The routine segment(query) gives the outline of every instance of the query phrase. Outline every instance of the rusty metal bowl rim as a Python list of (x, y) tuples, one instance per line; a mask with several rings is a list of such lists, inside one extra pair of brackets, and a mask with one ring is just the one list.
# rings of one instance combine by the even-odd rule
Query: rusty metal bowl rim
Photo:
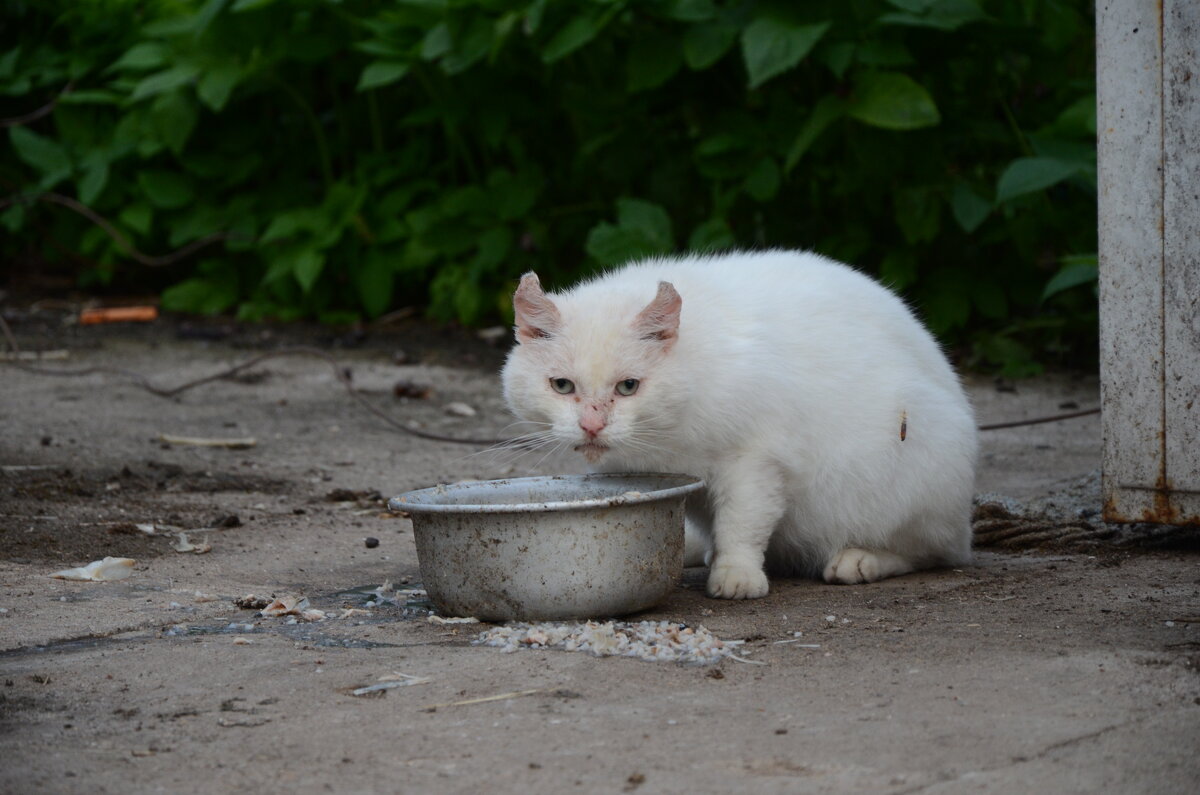
[[(392, 497), (388, 502), (389, 509), (395, 512), (420, 513), (488, 514), (503, 514), (566, 511), (643, 504), (687, 495), (704, 487), (703, 479), (690, 475), (671, 473), (594, 473), (581, 475), (559, 475), (468, 481), (440, 485), (411, 491)], [(439, 498), (472, 486), (511, 486), (515, 489), (525, 487), (539, 482), (560, 484), (569, 487), (573, 483), (581, 493), (586, 493), (588, 484), (628, 481), (632, 487), (640, 481), (642, 486), (647, 479), (661, 481), (665, 487), (648, 491), (630, 490), (612, 496), (519, 503), (459, 503), (442, 501), (420, 502), (427, 497)]]

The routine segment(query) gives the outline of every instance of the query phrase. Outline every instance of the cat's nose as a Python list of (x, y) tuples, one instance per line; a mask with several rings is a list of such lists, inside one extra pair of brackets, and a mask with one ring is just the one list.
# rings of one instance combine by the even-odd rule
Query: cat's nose
[(584, 412), (579, 421), (579, 425), (590, 438), (595, 438), (606, 426), (605, 420), (602, 414), (597, 410), (592, 407), (588, 407)]

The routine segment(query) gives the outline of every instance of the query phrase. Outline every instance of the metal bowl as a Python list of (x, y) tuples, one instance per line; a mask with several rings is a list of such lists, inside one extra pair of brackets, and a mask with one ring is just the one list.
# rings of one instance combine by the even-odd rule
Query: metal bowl
[(685, 496), (705, 485), (696, 477), (669, 474), (596, 474), (536, 477), (458, 483), (409, 492), (390, 499), (389, 508), (411, 514), (422, 580), (433, 604), (442, 614), (492, 620), (549, 620), (617, 616), (651, 608), (667, 596), (682, 570)]

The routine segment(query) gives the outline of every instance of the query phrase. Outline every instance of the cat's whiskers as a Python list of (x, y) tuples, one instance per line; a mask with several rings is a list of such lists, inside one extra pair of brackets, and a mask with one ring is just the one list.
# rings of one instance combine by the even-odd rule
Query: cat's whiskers
[(502, 457), (511, 456), (507, 463), (514, 464), (522, 457), (543, 448), (555, 440), (556, 436), (548, 423), (526, 420), (509, 423), (505, 430), (519, 424), (527, 424), (543, 426), (541, 429), (518, 435), (461, 457), (457, 461), (464, 461), (485, 455), (492, 456), (494, 460)]

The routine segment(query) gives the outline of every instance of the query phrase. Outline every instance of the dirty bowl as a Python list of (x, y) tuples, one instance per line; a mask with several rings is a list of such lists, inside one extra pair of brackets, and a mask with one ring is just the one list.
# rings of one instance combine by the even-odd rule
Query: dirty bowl
[(439, 613), (490, 620), (550, 620), (616, 616), (649, 609), (666, 597), (681, 572), (684, 542), (684, 502), (686, 495), (703, 487), (703, 481), (692, 476), (665, 474), (596, 474), (535, 477), (459, 483), (413, 491), (391, 498), (389, 508), (411, 514), (423, 584)]

